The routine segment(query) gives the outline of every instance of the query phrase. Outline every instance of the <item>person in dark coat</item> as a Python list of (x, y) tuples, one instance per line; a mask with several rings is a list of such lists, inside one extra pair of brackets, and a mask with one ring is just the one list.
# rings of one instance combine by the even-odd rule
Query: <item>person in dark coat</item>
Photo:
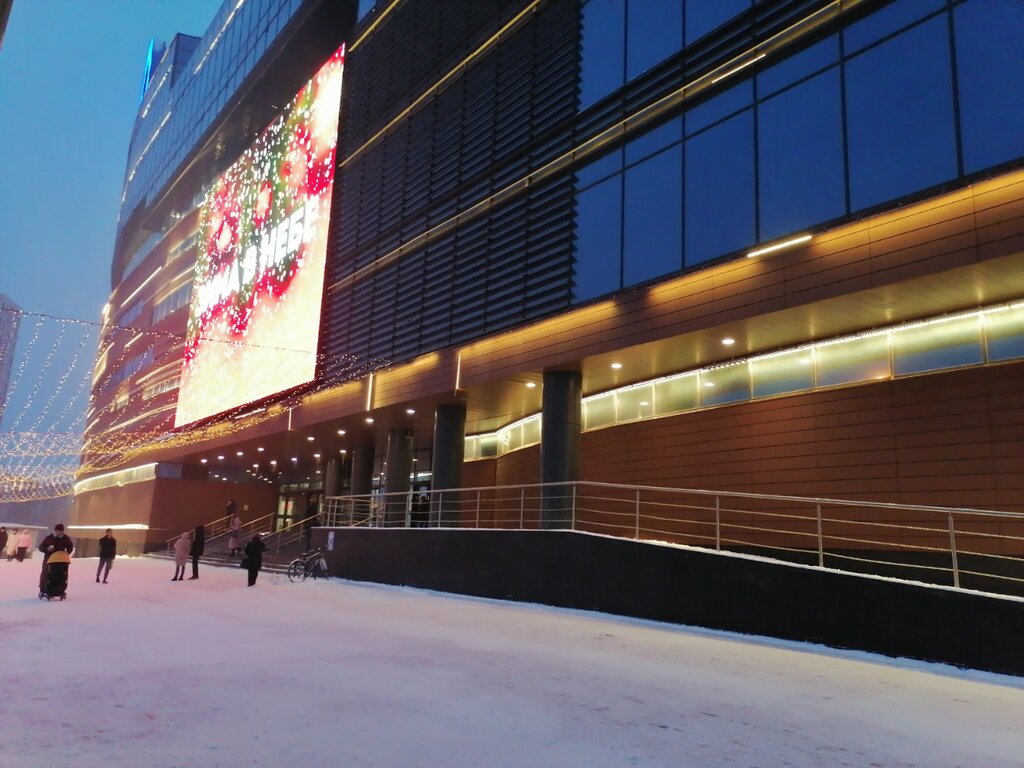
[(235, 517), (237, 506), (235, 501), (233, 498), (229, 498), (226, 507), (225, 527), (230, 527), (233, 519)]
[(64, 551), (70, 555), (74, 549), (73, 541), (64, 532), (65, 528), (63, 524), (58, 523), (54, 526), (53, 533), (46, 536), (40, 544), (38, 549), (43, 553), (43, 561), (40, 576), (39, 584), (41, 593), (45, 591), (47, 575), (47, 564), (50, 556), (57, 551)]
[(99, 563), (96, 574), (96, 582), (100, 583), (102, 571), (102, 583), (106, 584), (109, 573), (116, 555), (116, 540), (112, 535), (112, 529), (108, 528), (105, 532), (105, 535), (99, 539)]
[(258, 574), (262, 566), (262, 558), (263, 554), (266, 550), (266, 545), (262, 542), (260, 533), (255, 533), (252, 538), (245, 546), (244, 550), (245, 566), (248, 572), (248, 586), (254, 586), (256, 582)]
[(198, 571), (199, 558), (204, 554), (205, 544), (205, 529), (203, 525), (197, 525), (194, 532), (190, 553), (192, 560), (192, 575), (188, 580), (195, 580), (199, 578)]
[(9, 537), (6, 529), (4, 526), (0, 526), (0, 552), (2, 552), (6, 549)]

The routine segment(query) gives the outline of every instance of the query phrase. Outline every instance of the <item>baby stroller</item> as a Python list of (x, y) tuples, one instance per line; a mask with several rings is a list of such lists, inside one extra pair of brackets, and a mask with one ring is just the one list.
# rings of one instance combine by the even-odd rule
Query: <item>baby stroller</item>
[(71, 558), (66, 552), (58, 551), (49, 556), (46, 566), (46, 576), (44, 587), (39, 594), (39, 599), (51, 600), (57, 598), (63, 601), (66, 597), (69, 568)]

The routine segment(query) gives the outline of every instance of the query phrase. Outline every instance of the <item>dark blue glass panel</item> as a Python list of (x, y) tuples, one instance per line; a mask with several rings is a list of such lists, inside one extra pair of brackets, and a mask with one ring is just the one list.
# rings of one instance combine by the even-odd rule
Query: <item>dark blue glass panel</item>
[(589, 186), (595, 182), (621, 170), (622, 166), (622, 149), (619, 148), (585, 165), (577, 171), (577, 188), (583, 188)]
[(941, 15), (847, 61), (846, 77), (851, 207), (855, 211), (929, 187), (955, 177), (957, 173), (947, 17)]
[(357, 15), (357, 19), (362, 19), (374, 6), (377, 0), (359, 0)]
[(624, 84), (625, 62), (625, 16), (626, 4), (621, 0), (591, 0), (583, 7), (581, 54), (581, 87), (579, 108), (583, 109), (595, 103)]
[(839, 53), (838, 38), (835, 34), (824, 40), (775, 64), (757, 75), (758, 94), (761, 99), (809, 75), (837, 62)]
[(849, 55), (914, 22), (945, 5), (945, 0), (898, 0), (873, 12), (860, 21), (852, 25), (844, 31), (845, 52)]
[(754, 240), (754, 144), (752, 111), (748, 110), (688, 140), (685, 149), (685, 262), (689, 266), (750, 246)]
[(683, 6), (680, 0), (630, 0), (628, 7), (627, 44), (627, 80), (634, 78), (675, 53), (682, 48), (683, 26)]
[(839, 70), (834, 68), (759, 104), (758, 118), (760, 214), (760, 240), (766, 241), (842, 215), (845, 211), (845, 191)]
[(751, 5), (751, 0), (686, 0), (686, 43), (688, 44), (698, 39), (740, 13), (749, 9)]
[(575, 265), (573, 301), (579, 302), (617, 290), (620, 286), (621, 261), (622, 177), (620, 174), (577, 194), (576, 219)]
[(623, 284), (627, 286), (682, 270), (682, 145), (677, 145), (628, 169), (625, 174), (625, 206), (623, 272)]
[(627, 165), (634, 163), (682, 139), (683, 121), (681, 116), (630, 141), (625, 148), (625, 161)]
[(693, 134), (725, 117), (738, 111), (750, 105), (753, 100), (753, 79), (748, 79), (686, 112), (686, 129), (687, 135)]
[(954, 14), (964, 171), (968, 173), (1024, 156), (1024, 3), (1019, 0), (973, 0), (956, 8)]

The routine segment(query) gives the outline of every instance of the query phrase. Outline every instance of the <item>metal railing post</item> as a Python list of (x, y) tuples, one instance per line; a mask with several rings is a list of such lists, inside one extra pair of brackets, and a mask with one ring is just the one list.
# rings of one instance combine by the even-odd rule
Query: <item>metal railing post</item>
[(719, 552), (721, 549), (721, 527), (720, 504), (720, 497), (716, 495), (715, 500), (715, 547)]
[(482, 490), (478, 488), (477, 492), (476, 505), (476, 522), (475, 526), (478, 530), (480, 526), (480, 520), (481, 498)]
[(577, 483), (573, 481), (572, 488), (572, 499), (570, 529), (575, 531), (576, 527), (576, 516), (577, 494)]
[(824, 567), (823, 540), (821, 505), (819, 499), (816, 503), (817, 533), (818, 559), (819, 567)]
[(637, 487), (635, 494), (635, 513), (634, 536), (635, 539), (639, 539), (640, 521), (640, 489)]
[(954, 519), (952, 513), (948, 513), (948, 522), (953, 573), (954, 582), (954, 586), (959, 588), (960, 584), (959, 575), (955, 534)]
[(522, 487), (520, 497), (520, 513), (519, 528), (520, 530), (524, 529), (525, 505), (525, 488)]

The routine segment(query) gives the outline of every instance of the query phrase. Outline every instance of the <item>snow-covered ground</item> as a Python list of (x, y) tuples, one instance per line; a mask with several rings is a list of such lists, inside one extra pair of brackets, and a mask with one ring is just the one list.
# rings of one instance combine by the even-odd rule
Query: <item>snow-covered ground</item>
[(592, 614), (339, 581), (294, 584), (265, 572), (250, 590), (242, 570), (205, 568), (199, 581), (171, 582), (173, 563), (144, 559), (118, 559), (108, 585), (94, 583), (95, 559), (73, 561), (68, 601), (45, 603), (35, 598), (39, 562), (0, 563), (0, 647), (5, 695), (0, 700), (0, 764), (3, 768), (316, 766), (380, 768), (491, 766), (618, 768), (624, 766), (971, 767), (1024, 766), (1024, 680), (779, 642)]

